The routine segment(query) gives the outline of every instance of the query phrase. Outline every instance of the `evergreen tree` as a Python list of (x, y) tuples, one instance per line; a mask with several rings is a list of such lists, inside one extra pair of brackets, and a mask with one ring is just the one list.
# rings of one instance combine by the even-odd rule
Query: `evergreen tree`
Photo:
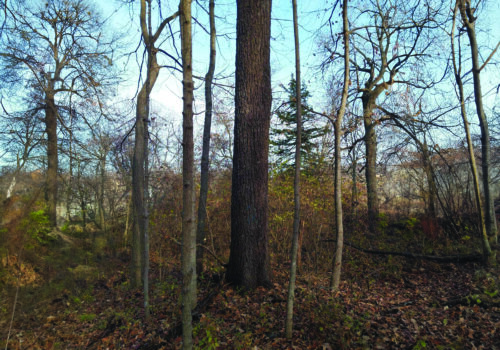
[[(271, 128), (271, 152), (278, 157), (277, 163), (278, 167), (285, 172), (294, 168), (294, 156), (297, 130), (296, 123), (297, 104), (295, 95), (296, 87), (296, 79), (292, 77), (286, 90), (288, 94), (288, 100), (278, 110), (276, 114), (280, 125), (276, 128)], [(322, 138), (328, 131), (327, 125), (320, 123), (311, 111), (308, 101), (310, 94), (305, 85), (302, 85), (301, 89), (302, 99), (302, 142), (301, 151), (302, 167), (306, 171), (313, 169), (323, 161), (323, 157), (319, 151), (317, 139)]]

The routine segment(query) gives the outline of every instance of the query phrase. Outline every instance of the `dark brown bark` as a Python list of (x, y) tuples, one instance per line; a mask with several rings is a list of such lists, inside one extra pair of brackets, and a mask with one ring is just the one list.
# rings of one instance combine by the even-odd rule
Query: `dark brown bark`
[(56, 108), (54, 94), (47, 92), (45, 98), (45, 119), (44, 121), (46, 126), (47, 140), (47, 162), (46, 185), (46, 190), (47, 212), (50, 224), (53, 228), (57, 226), (57, 199), (58, 183), (57, 179), (58, 163), (58, 150), (57, 127), (57, 110)]
[(198, 245), (196, 261), (197, 261), (197, 270), (198, 274), (203, 273), (203, 261), (204, 249), (200, 249), (204, 241), (206, 234), (207, 203), (208, 191), (209, 165), (210, 140), (213, 104), (212, 97), (212, 84), (214, 75), (216, 59), (216, 39), (215, 16), (214, 10), (215, 4), (215, 0), (210, 0), (209, 5), (210, 29), (210, 49), (209, 68), (205, 78), (205, 116), (203, 136), (200, 182), (200, 192), (198, 208), (197, 237), (197, 245)]
[(367, 191), (368, 220), (369, 230), (370, 232), (375, 233), (377, 229), (377, 225), (379, 212), (378, 194), (378, 190), (376, 174), (377, 146), (376, 124), (374, 120), (373, 115), (376, 106), (375, 102), (378, 96), (383, 90), (376, 89), (373, 91), (365, 91), (362, 96), (363, 110), (363, 117), (365, 132), (364, 140), (365, 142), (366, 160), (365, 171)]
[(271, 98), (270, 69), (270, 24), (271, 0), (238, 0), (237, 6), (236, 84), (234, 142), (231, 208), (231, 250), (226, 278), (230, 283), (247, 288), (254, 288), (259, 285), (269, 285), (271, 277), (268, 247), (268, 157)]

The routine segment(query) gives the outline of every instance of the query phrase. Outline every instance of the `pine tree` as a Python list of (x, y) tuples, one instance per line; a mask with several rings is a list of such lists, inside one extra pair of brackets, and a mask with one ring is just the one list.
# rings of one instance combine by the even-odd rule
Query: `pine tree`
[[(277, 158), (277, 162), (278, 168), (285, 172), (294, 169), (294, 153), (295, 149), (297, 128), (296, 127), (296, 118), (297, 106), (295, 94), (296, 88), (296, 79), (292, 77), (286, 90), (288, 94), (288, 100), (278, 110), (276, 114), (279, 122), (279, 126), (275, 128), (271, 128), (271, 151)], [(307, 100), (311, 95), (304, 84), (301, 88), (302, 100), (302, 137), (301, 156), (303, 169), (307, 172), (313, 169), (323, 161), (323, 157), (318, 150), (318, 144), (317, 140), (323, 137), (328, 131), (327, 125), (320, 123), (312, 112)]]

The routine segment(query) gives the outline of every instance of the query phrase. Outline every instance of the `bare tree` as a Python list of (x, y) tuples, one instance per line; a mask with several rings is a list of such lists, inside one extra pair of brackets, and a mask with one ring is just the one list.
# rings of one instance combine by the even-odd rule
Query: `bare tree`
[(132, 286), (136, 287), (142, 285), (144, 289), (144, 299), (145, 317), (149, 318), (149, 236), (148, 223), (149, 219), (148, 206), (149, 201), (148, 176), (149, 132), (148, 128), (150, 107), (150, 97), (151, 91), (158, 77), (160, 69), (157, 59), (158, 49), (155, 45), (163, 30), (168, 24), (178, 16), (178, 12), (162, 20), (157, 29), (153, 32), (152, 25), (152, 0), (140, 0), (140, 23), (142, 40), (145, 46), (147, 63), (146, 68), (146, 78), (137, 97), (135, 128), (135, 140), (132, 167), (132, 194), (134, 227), (132, 241)]
[(334, 125), (335, 139), (335, 172), (334, 176), (335, 200), (335, 217), (337, 240), (336, 249), (333, 266), (333, 273), (330, 286), (334, 291), (339, 288), (342, 263), (343, 244), (344, 238), (343, 220), (342, 199), (342, 184), (341, 161), (341, 148), (342, 126), (343, 119), (346, 112), (350, 81), (350, 56), (349, 37), (348, 6), (348, 0), (344, 0), (342, 4), (342, 11), (344, 54), (344, 77), (340, 108), (338, 110)]
[(33, 89), (41, 94), (40, 106), (44, 111), (45, 116), (43, 120), (47, 137), (47, 162), (46, 185), (47, 212), (52, 226), (56, 226), (57, 222), (56, 208), (58, 195), (58, 126), (64, 124), (64, 114), (63, 97), (73, 93), (81, 99), (92, 99), (99, 108), (102, 104), (100, 99), (109, 86), (113, 51), (113, 40), (105, 40), (104, 22), (86, 0), (55, 0), (48, 2), (41, 1), (29, 2), (24, 1), (10, 2), (10, 6), (5, 6), (6, 21), (2, 34), (2, 47), (0, 51), (3, 79), (11, 87), (25, 83), (27, 79), (31, 81)]
[[(431, 83), (422, 81), (423, 77), (407, 74), (403, 76), (406, 67), (411, 66), (412, 71), (417, 71), (416, 67), (421, 66), (424, 58), (431, 44), (425, 34), (431, 28), (440, 9), (430, 5), (428, 0), (423, 1), (419, 0), (395, 3), (387, 0), (371, 0), (357, 3), (352, 12), (352, 17), (357, 26), (351, 28), (351, 39), (352, 53), (350, 57), (350, 62), (353, 68), (353, 85), (359, 94), (362, 103), (365, 134), (366, 164), (365, 170), (367, 187), (369, 228), (372, 233), (376, 231), (379, 210), (376, 167), (377, 161), (377, 139), (376, 128), (380, 121), (376, 111), (379, 98), (385, 91), (388, 95), (395, 84), (403, 84), (414, 87), (428, 87)], [(326, 45), (329, 55), (327, 63), (338, 58), (343, 58), (343, 54), (339, 54), (334, 50), (339, 41), (333, 38), (332, 45)]]
[(192, 311), (196, 303), (196, 229), (195, 208), (194, 169), (193, 113), (193, 87), (192, 64), (192, 41), (191, 8), (191, 0), (181, 0), (180, 9), (181, 45), (183, 74), (183, 165), (182, 169), (183, 177), (182, 245), (182, 274), (183, 278), (182, 293), (182, 309), (183, 349), (192, 349), (193, 345), (192, 332)]
[(214, 75), (216, 59), (216, 39), (215, 16), (215, 0), (209, 0), (210, 43), (209, 68), (205, 77), (205, 116), (203, 136), (200, 182), (200, 194), (198, 206), (197, 239), (197, 269), (198, 273), (203, 273), (203, 251), (202, 247), (206, 234), (206, 228), (208, 187), (209, 171), (210, 142), (212, 118), (213, 107), (212, 86)]
[[(475, 199), (479, 215), (479, 219), (483, 250), (485, 260), (492, 262), (491, 258), (494, 258), (488, 237), (487, 227), (486, 226), (484, 213), (479, 186), (479, 179), (474, 152), (466, 109), (464, 88), (462, 76), (461, 46), (458, 51), (459, 60), (458, 64), (455, 49), (455, 36), (454, 34), (457, 14), (458, 10), (463, 11), (460, 7), (464, 4), (457, 0), (453, 14), (453, 21), (451, 35), (452, 58), (455, 80), (456, 80), (458, 92), (457, 92), (460, 103), (460, 109), (466, 136), (470, 165), (473, 178)], [(489, 177), (486, 178), (489, 182)]]
[[(480, 73), (500, 46), (500, 40), (497, 44), (495, 48), (482, 64), (479, 60), (479, 50), (477, 41), (475, 25), (477, 19), (475, 9), (471, 4), (471, 0), (457, 0), (456, 4), (462, 20), (462, 24), (467, 32), (470, 46), (472, 62), (472, 73), (474, 89), (474, 99), (481, 132), (482, 176), (484, 199), (485, 224), (490, 244), (495, 247), (498, 242), (497, 225), (496, 220), (493, 195), (491, 187), (491, 151), (489, 127), (483, 104), (483, 96), (480, 77)], [(496, 261), (496, 247), (493, 251), (492, 261)]]

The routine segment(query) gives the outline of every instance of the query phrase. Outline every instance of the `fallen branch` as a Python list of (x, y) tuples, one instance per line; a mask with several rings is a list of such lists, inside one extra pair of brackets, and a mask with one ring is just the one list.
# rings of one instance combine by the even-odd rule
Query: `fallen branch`
[[(361, 251), (365, 253), (379, 255), (389, 255), (406, 257), (407, 258), (424, 260), (433, 261), (440, 263), (450, 263), (483, 262), (484, 259), (483, 255), (479, 254), (459, 255), (443, 256), (429, 255), (415, 254), (407, 252), (384, 251), (380, 250), (372, 250), (359, 247), (349, 242), (345, 241), (344, 240), (344, 244), (357, 250)], [(325, 242), (334, 242), (334, 240), (322, 240)]]

